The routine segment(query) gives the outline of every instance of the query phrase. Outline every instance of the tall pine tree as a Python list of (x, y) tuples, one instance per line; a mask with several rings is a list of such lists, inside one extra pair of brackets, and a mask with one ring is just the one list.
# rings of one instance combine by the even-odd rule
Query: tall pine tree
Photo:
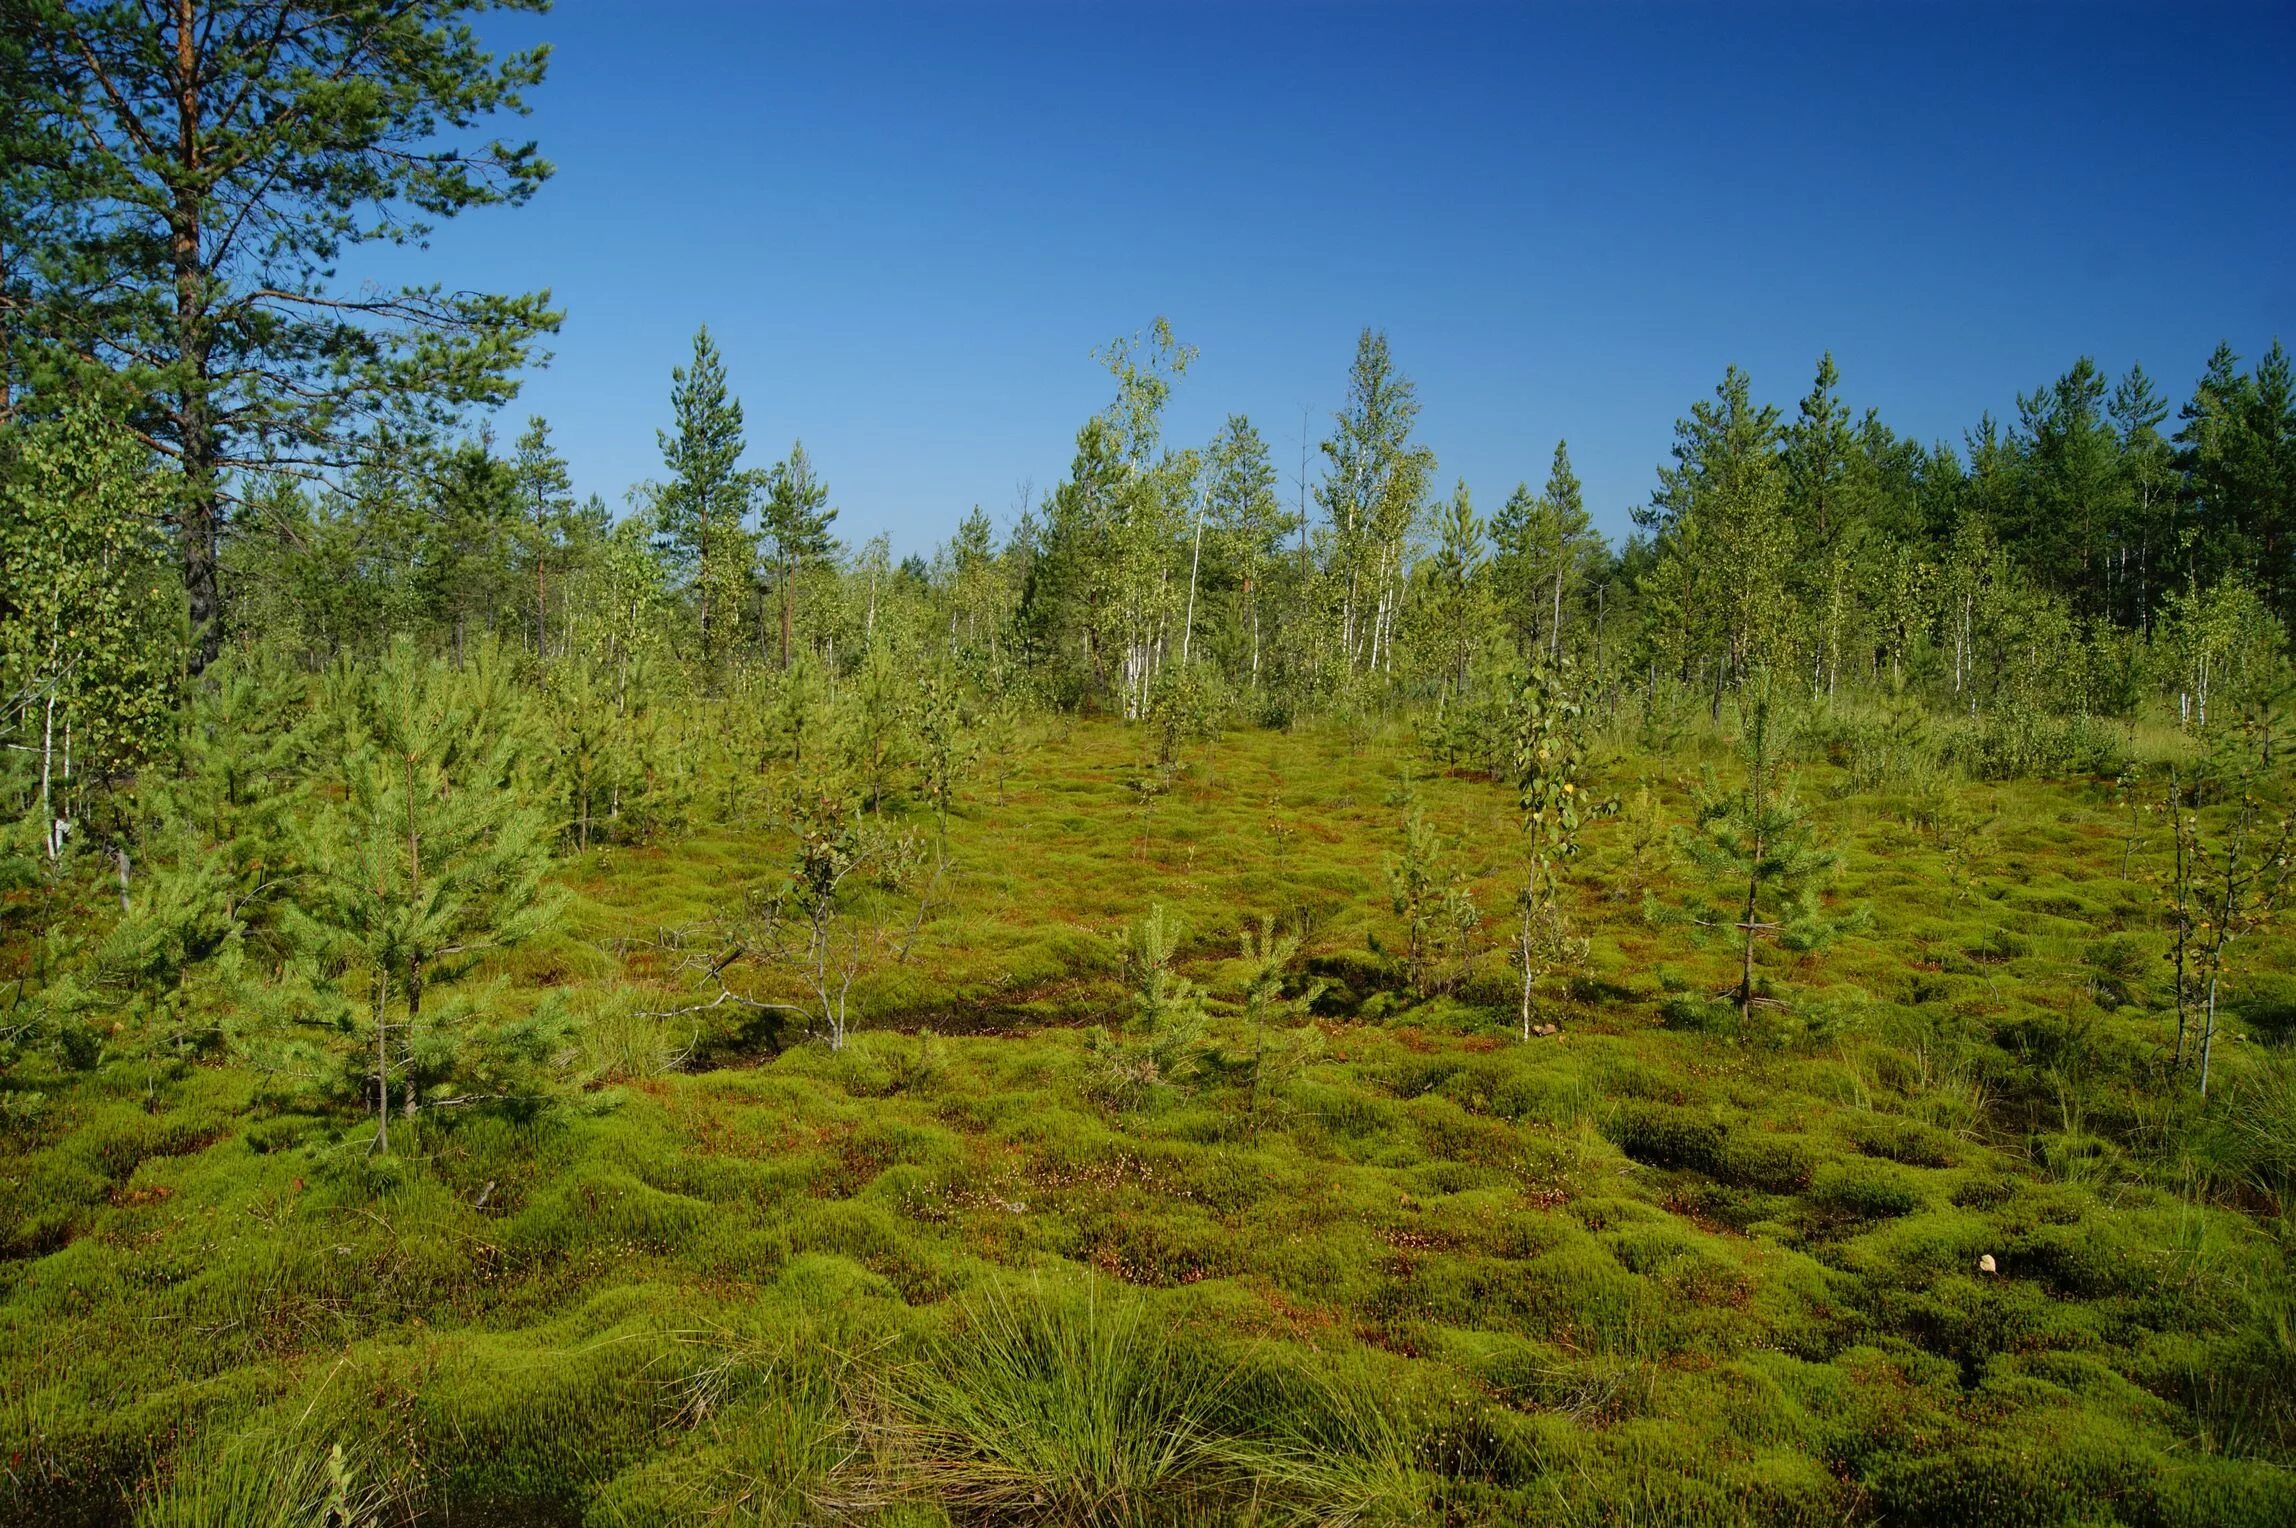
[(790, 455), (770, 470), (761, 515), (765, 536), (770, 545), (779, 593), (780, 625), (779, 664), (785, 669), (790, 665), (798, 572), (805, 565), (828, 557), (834, 546), (829, 529), (838, 512), (828, 506), (828, 487), (817, 477), (801, 440), (793, 442)]
[(42, 388), (65, 378), (112, 388), (143, 436), (178, 468), (177, 541), (197, 667), (217, 654), (223, 634), (217, 551), (235, 474), (288, 462), (334, 467), (383, 419), (436, 427), (469, 405), (499, 405), (558, 318), (545, 293), (503, 297), (434, 284), (382, 289), (337, 279), (337, 269), (359, 245), (419, 243), (438, 222), (473, 208), (525, 202), (551, 172), (531, 142), (469, 141), (468, 132), (487, 117), (525, 112), (523, 92), (543, 79), (548, 49), (489, 55), (467, 19), (485, 9), (542, 10), (544, 0), (347, 0), (324, 6), (281, 0), (134, 6), (88, 0), (10, 6), (8, 25), (28, 60), (7, 82), (19, 95), (5, 104), (25, 137), (72, 144), (69, 159), (16, 159), (0, 199), (37, 209), (54, 247), (45, 282), (16, 283), (9, 323), (10, 369)]
[(748, 571), (748, 520), (756, 490), (756, 476), (739, 465), (746, 447), (741, 403), (731, 394), (722, 358), (705, 325), (695, 333), (690, 366), (672, 369), (673, 430), (656, 433), (670, 477), (655, 493), (659, 533), (690, 579), (696, 607), (698, 651), (705, 665), (720, 656)]

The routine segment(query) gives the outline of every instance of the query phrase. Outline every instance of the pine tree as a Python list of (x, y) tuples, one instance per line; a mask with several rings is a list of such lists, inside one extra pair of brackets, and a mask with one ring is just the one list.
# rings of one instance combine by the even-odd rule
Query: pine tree
[(1672, 466), (1660, 468), (1660, 488), (1637, 520), (1657, 533), (1664, 581), (1672, 585), (1669, 616), (1682, 659), (1712, 665), (1712, 709), (1717, 715), (1724, 691), (1779, 655), (1791, 623), (1792, 526), (1786, 516), (1777, 409), (1752, 403), (1750, 378), (1731, 365), (1712, 400), (1699, 402), (1676, 426)]
[(2164, 588), (2160, 576), (2175, 552), (2180, 533), (2180, 489), (2175, 472), (2173, 448), (2162, 431), (2170, 410), (2142, 367), (2133, 365), (2114, 390), (2109, 413), (2119, 433), (2120, 468), (2125, 484), (2119, 497), (2126, 518), (2117, 533), (2113, 581), (2119, 592), (2112, 608), (2123, 625), (2149, 631)]
[[(363, 998), (377, 1128), (373, 1149), (386, 1154), (394, 1098), (411, 1117), (429, 1085), (452, 1073), (451, 1052), (468, 1034), (440, 1033), (440, 1014), (424, 1007), (432, 989), (462, 980), (490, 952), (517, 945), (547, 930), (562, 904), (542, 883), (549, 864), (547, 818), (533, 806), (526, 731), (506, 709), (497, 662), (482, 651), (463, 672), (423, 658), (403, 641), (373, 668), (339, 667), (331, 680), (335, 761), (324, 807), (304, 825), (300, 854), (310, 871), (298, 901), (298, 925), (337, 989)], [(394, 1094), (392, 1079), (420, 1055), (423, 1072)]]
[(553, 747), (552, 770), (564, 816), (563, 833), (576, 850), (586, 850), (604, 837), (620, 809), (623, 792), (635, 773), (629, 734), (632, 718), (617, 704), (609, 688), (598, 681), (589, 664), (576, 660), (552, 667), (547, 690)]
[(1152, 903), (1149, 913), (1136, 926), (1123, 930), (1119, 942), (1132, 1007), (1131, 1026), (1142, 1035), (1157, 1036), (1177, 1028), (1195, 1032), (1203, 1020), (1203, 999), (1195, 984), (1173, 967), (1183, 933), (1178, 921), (1169, 917), (1161, 903)]
[(1107, 689), (1108, 653), (1114, 593), (1114, 539), (1124, 468), (1108, 421), (1096, 415), (1079, 428), (1068, 474), (1046, 499), (1042, 540), (1021, 593), (1016, 623), (1019, 636), (1035, 651), (1052, 679), (1052, 694), (1068, 701)]
[(889, 637), (883, 634), (870, 641), (853, 676), (840, 695), (844, 772), (861, 787), (865, 807), (872, 813), (881, 812), (895, 777), (908, 762), (913, 739), (913, 695), (910, 681)]
[(1444, 966), (1456, 954), (1466, 951), (1480, 923), (1480, 914), (1465, 873), (1456, 862), (1452, 844), (1435, 828), (1407, 782), (1402, 792), (1401, 852), (1389, 861), (1387, 875), (1392, 909), (1403, 921), (1405, 933), (1404, 966), (1410, 989), (1419, 998), (1429, 997), (1449, 986)]
[(1848, 529), (1850, 505), (1846, 502), (1853, 447), (1848, 408), (1838, 398), (1839, 373), (1830, 351), (1821, 356), (1810, 393), (1801, 400), (1797, 416), (1784, 438), (1787, 501), (1797, 529), (1800, 555), (1806, 560), (1822, 561)]
[(790, 665), (798, 572), (804, 565), (829, 557), (835, 545), (828, 531), (838, 512), (828, 507), (828, 487), (817, 478), (801, 440), (795, 442), (788, 457), (771, 469), (766, 480), (767, 490), (761, 513), (764, 533), (770, 544), (779, 592), (780, 618), (779, 664), (786, 670)]
[(513, 558), (526, 533), (526, 523), (514, 466), (493, 454), (491, 437), (483, 434), (443, 449), (414, 452), (410, 488), (415, 496), (406, 528), (412, 541), (411, 618), (397, 630), (412, 631), (425, 627), (446, 634), (458, 661), (475, 631), (493, 633), (501, 617), (519, 605), (523, 581), (514, 577)]
[(1539, 502), (1542, 527), (1541, 550), (1549, 562), (1550, 603), (1549, 607), (1548, 656), (1551, 663), (1561, 659), (1566, 600), (1578, 578), (1583, 557), (1590, 550), (1591, 522), (1583, 503), (1582, 487), (1572, 467), (1566, 441), (1557, 440), (1548, 480)]
[(1493, 579), (1499, 612), (1519, 654), (1526, 659), (1543, 648), (1548, 607), (1543, 552), (1553, 542), (1546, 527), (1543, 503), (1525, 482), (1518, 482), (1490, 522)]
[(1244, 1073), (1249, 1087), (1246, 1106), (1247, 1126), (1254, 1135), (1271, 1112), (1271, 1103), (1303, 1065), (1322, 1054), (1322, 1034), (1314, 1025), (1303, 1023), (1286, 1030), (1281, 1022), (1290, 1016), (1309, 1014), (1327, 983), (1314, 979), (1289, 996), (1285, 994), (1303, 945), (1298, 933), (1276, 934), (1274, 918), (1262, 914), (1256, 929), (1247, 921), (1241, 933), (1239, 955), (1244, 968), (1243, 1009), (1252, 1044), (1252, 1053), (1229, 1066)]
[(674, 429), (656, 433), (671, 479), (656, 492), (656, 513), (663, 540), (689, 575), (696, 602), (699, 656), (706, 665), (720, 657), (727, 640), (725, 632), (749, 567), (747, 520), (755, 493), (756, 477), (738, 465), (745, 449), (742, 407), (729, 388), (723, 361), (705, 326), (696, 332), (690, 365), (673, 369), (671, 397)]
[(1811, 390), (1803, 399), (1783, 441), (1786, 504), (1794, 528), (1796, 591), (1816, 624), (1810, 659), (1813, 690), (1831, 694), (1837, 686), (1846, 629), (1854, 623), (1855, 540), (1854, 485), (1858, 469), (1872, 460), (1872, 452), (1862, 452), (1849, 426), (1849, 410), (1837, 397), (1839, 374), (1830, 351), (1821, 356)]
[(74, 131), (54, 113), (35, 109), (35, 103), (63, 99), (69, 92), (72, 61), (62, 56), (31, 11), (30, 0), (0, 0), (0, 426), (12, 421), (33, 377), (38, 309), (64, 297), (76, 262), (57, 262), (53, 254), (80, 245), (89, 235), (93, 209), (84, 204), (81, 178), (88, 170)]
[(534, 648), (537, 658), (549, 657), (550, 576), (554, 569), (562, 571), (582, 536), (583, 524), (575, 505), (570, 471), (550, 442), (548, 422), (536, 414), (514, 444), (512, 479), (523, 516), (521, 542), (534, 576)]
[(1281, 561), (1282, 543), (1295, 527), (1295, 517), (1284, 509), (1275, 492), (1276, 475), (1265, 441), (1246, 415), (1231, 414), (1207, 452), (1206, 512), (1215, 538), (1216, 561), (1233, 579), (1239, 605), (1238, 622), (1249, 634), (1248, 684), (1256, 689), (1260, 683), (1264, 642), (1262, 628), (1267, 582)]
[(1582, 486), (1573, 469), (1566, 442), (1557, 441), (1544, 491), (1536, 495), (1520, 482), (1492, 522), (1493, 570), (1501, 607), (1525, 658), (1541, 650), (1550, 664), (1561, 658), (1567, 616), (1577, 608), (1588, 563), (1601, 555), (1602, 544), (1584, 507)]
[(2192, 562), (2182, 581), (2207, 585), (2233, 572), (2251, 574), (2282, 623), (2296, 623), (2296, 569), (2290, 568), (2290, 550), (2296, 546), (2296, 371), (2286, 350), (2276, 341), (2249, 374), (2242, 374), (2230, 346), (2219, 345), (2181, 415), (2177, 461), (2191, 498)]
[(1466, 695), (1472, 659), (1487, 637), (1490, 621), (1483, 522), (1474, 511), (1468, 486), (1462, 479), (1437, 515), (1437, 546), (1423, 566), (1427, 586), (1426, 609), (1431, 651), (1444, 694), (1454, 702)]
[(1000, 675), (1003, 656), (1002, 629), (1012, 617), (1007, 560), (998, 556), (993, 527), (988, 516), (977, 504), (960, 524), (949, 546), (950, 576), (949, 649), (977, 663), (985, 659), (989, 675)]
[(179, 716), (171, 769), (153, 784), (147, 850), (163, 850), (212, 866), (221, 876), (219, 914), (259, 951), (278, 960), (288, 952), (284, 923), (296, 882), (293, 824), (310, 810), (308, 792), (312, 747), (307, 680), (258, 650), (228, 652), (200, 676)]
[(1691, 918), (1707, 928), (1728, 928), (1736, 933), (1740, 958), (1739, 981), (1721, 995), (1737, 1010), (1741, 1039), (1748, 1035), (1755, 1007), (1784, 1005), (1757, 984), (1755, 955), (1758, 944), (1774, 940), (1796, 951), (1816, 948), (1840, 932), (1846, 921), (1827, 917), (1819, 899), (1841, 864), (1838, 855), (1819, 841), (1814, 823), (1785, 776), (1769, 680), (1759, 675), (1741, 691), (1740, 782), (1723, 787), (1710, 774), (1695, 798), (1696, 826), (1677, 839), (1690, 860), (1736, 898), (1736, 915), (1694, 907)]
[[(430, 285), (378, 290), (336, 280), (361, 245), (421, 242), (438, 222), (476, 207), (522, 204), (552, 172), (531, 143), (469, 142), (466, 133), (486, 117), (525, 112), (524, 92), (542, 81), (548, 49), (489, 55), (467, 17), (491, 6), (447, 0), (350, 0), (320, 8), (278, 0), (156, 7), (64, 0), (9, 11), (33, 62), (9, 111), (32, 133), (69, 139), (72, 154), (13, 182), (20, 198), (45, 209), (59, 280), (40, 287), (12, 318), (10, 347), (38, 389), (70, 376), (117, 397), (144, 438), (177, 467), (177, 542), (196, 669), (221, 651), (218, 550), (233, 473), (338, 463), (379, 420), (435, 429), (470, 405), (498, 406), (557, 319), (545, 293), (508, 297)], [(497, 0), (505, 9), (540, 10), (539, 0)]]
[(2119, 442), (2105, 411), (2107, 384), (2092, 360), (2084, 356), (2051, 386), (2018, 398), (2021, 457), (2019, 516), (2007, 532), (2034, 583), (2064, 596), (2078, 615), (2105, 615), (2111, 599), (2106, 571), (2117, 535), (2128, 519), (2125, 501), (2129, 486), (2122, 469)]
[(1321, 444), (1328, 470), (1316, 494), (1329, 519), (1334, 578), (1340, 596), (1339, 643), (1347, 671), (1384, 672), (1392, 669), (1391, 638), (1400, 605), (1407, 538), (1419, 518), (1436, 464), (1432, 451), (1412, 439), (1420, 409), (1414, 384), (1395, 368), (1384, 332), (1362, 330), (1351, 367), (1346, 405), (1335, 415), (1334, 433)]

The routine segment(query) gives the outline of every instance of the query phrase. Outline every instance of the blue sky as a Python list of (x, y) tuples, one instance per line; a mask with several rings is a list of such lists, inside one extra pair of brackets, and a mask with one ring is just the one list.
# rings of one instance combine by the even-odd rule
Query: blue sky
[(705, 321), (724, 350), (760, 465), (802, 436), (842, 510), (839, 533), (926, 551), (977, 501), (1005, 520), (1023, 481), (1045, 492), (1065, 471), (1075, 428), (1108, 394), (1091, 349), (1164, 313), (1202, 354), (1169, 415), (1176, 442), (1205, 440), (1230, 410), (1254, 417), (1288, 477), (1337, 404), (1358, 328), (1382, 326), (1419, 389), (1444, 485), (1463, 475), (1487, 513), (1567, 436), (1599, 523), (1616, 535), (1649, 491), (1675, 421), (1735, 361), (1789, 409), (1823, 348), (1836, 353), (1848, 400), (1923, 438), (1949, 437), (2090, 353), (2113, 374), (2140, 360), (2179, 400), (2219, 338), (2252, 356), (2278, 334), (2296, 343), (2296, 14), (2284, 7), (1821, 5), (859, 4), (564, 1), (546, 18), (488, 18), (490, 39), (557, 48), (528, 124), (560, 172), (527, 209), (475, 214), (441, 231), (423, 271), (454, 286), (553, 289), (569, 315), (551, 367), (533, 376), (503, 427), (546, 413), (583, 489), (609, 498), (657, 471), (670, 372)]

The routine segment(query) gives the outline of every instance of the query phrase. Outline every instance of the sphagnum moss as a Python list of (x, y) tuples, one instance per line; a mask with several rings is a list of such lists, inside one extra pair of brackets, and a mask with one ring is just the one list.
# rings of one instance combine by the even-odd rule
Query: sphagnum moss
[[(646, 1019), (679, 991), (640, 935), (696, 916), (781, 851), (739, 825), (574, 862), (574, 945), (506, 960), (492, 1002), (560, 996), (585, 1034), (568, 1098), (550, 1110), (426, 1112), (375, 1162), (341, 1118), (286, 1106), (260, 1073), (208, 1062), (99, 1065), (0, 1143), (9, 1261), (0, 1266), (0, 1516), (44, 1523), (308, 1521), (314, 1500), (349, 1521), (708, 1522), (1981, 1522), (2274, 1523), (2296, 1517), (2296, 1355), (2288, 1347), (2286, 1058), (2237, 1045), (2208, 1131), (2184, 1130), (2159, 1068), (2168, 1021), (2102, 940), (2151, 937), (2124, 883), (2113, 803), (2080, 783), (1959, 787), (2006, 822), (1975, 860), (1891, 801), (1813, 774), (1808, 799), (1846, 855), (1839, 893), (1873, 915), (1812, 966), (1766, 949), (1807, 1018), (1769, 1038), (1666, 1026), (1669, 994), (1723, 991), (1731, 963), (1643, 924), (1626, 877), (1670, 896), (1678, 871), (1592, 831), (1573, 914), (1591, 942), (1559, 1037), (1514, 1040), (1502, 982), (1363, 1009), (1401, 984), (1383, 878), (1396, 743), (1242, 731), (1207, 746), (1145, 821), (1122, 784), (1137, 739), (1085, 724), (1015, 773), (1003, 808), (961, 801), (947, 824), (956, 890), (859, 1000), (855, 1042), (836, 1057), (794, 1030)], [(1184, 932), (1171, 963), (1202, 991), (1207, 1018), (1186, 1072), (1111, 1096), (1083, 1028), (1123, 1021), (1121, 929), (1160, 903)], [(1300, 1064), (1274, 1090), (1246, 1088), (1239, 935), (1264, 913), (1303, 936), (1302, 962), (1324, 978)], [(1443, 773), (1415, 786), (1483, 894), (1509, 873), (1506, 804), (1487, 781)], [(1679, 817), (1700, 737), (1671, 759), (1621, 755), (1605, 767)]]

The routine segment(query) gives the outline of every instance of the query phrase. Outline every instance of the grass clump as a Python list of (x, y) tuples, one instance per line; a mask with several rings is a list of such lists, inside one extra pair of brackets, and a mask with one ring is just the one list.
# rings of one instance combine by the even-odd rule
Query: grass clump
[(1081, 1290), (987, 1292), (968, 1306), (916, 1366), (897, 1375), (888, 1427), (914, 1475), (913, 1488), (967, 1519), (1109, 1525), (1113, 1528), (1208, 1520), (1237, 1485), (1237, 1473), (1218, 1431), (1227, 1371), (1151, 1322), (1144, 1303), (1087, 1283)]

